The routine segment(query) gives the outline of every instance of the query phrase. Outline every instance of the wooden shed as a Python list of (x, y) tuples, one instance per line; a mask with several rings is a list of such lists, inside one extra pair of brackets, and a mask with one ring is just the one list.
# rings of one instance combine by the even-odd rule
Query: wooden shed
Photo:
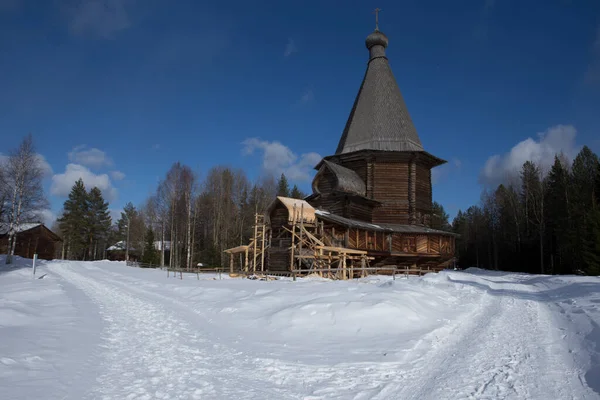
[[(43, 223), (26, 223), (17, 227), (15, 254), (25, 258), (33, 258), (34, 254), (38, 253), (38, 258), (49, 260), (56, 258), (58, 255), (62, 241), (60, 237), (49, 229)], [(9, 241), (8, 234), (8, 226), (4, 223), (0, 228), (0, 253), (7, 254)]]

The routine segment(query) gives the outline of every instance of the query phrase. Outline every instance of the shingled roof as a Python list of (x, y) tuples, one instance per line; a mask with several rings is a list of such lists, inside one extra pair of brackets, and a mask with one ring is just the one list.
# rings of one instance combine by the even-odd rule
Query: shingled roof
[(355, 171), (349, 169), (327, 160), (322, 160), (322, 168), (327, 168), (332, 172), (336, 179), (336, 185), (334, 189), (344, 192), (356, 194), (362, 196), (366, 196), (366, 186), (364, 182)]
[(424, 151), (424, 150), (401, 93), (386, 57), (385, 50), (388, 44), (388, 38), (381, 32), (377, 30), (367, 37), (366, 44), (370, 54), (367, 69), (335, 154), (348, 153), (361, 150), (407, 151)]

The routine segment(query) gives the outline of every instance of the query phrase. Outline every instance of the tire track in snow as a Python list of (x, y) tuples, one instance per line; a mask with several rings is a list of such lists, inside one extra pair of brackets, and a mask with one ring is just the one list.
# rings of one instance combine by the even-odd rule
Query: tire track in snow
[(240, 369), (247, 373), (253, 369), (240, 368), (243, 360), (232, 355), (222, 354), (210, 349), (210, 343), (191, 328), (186, 322), (179, 319), (157, 302), (131, 295), (119, 287), (87, 277), (75, 271), (66, 264), (55, 264), (50, 269), (80, 289), (99, 306), (101, 315), (107, 324), (104, 334), (106, 354), (100, 370), (105, 372), (97, 378), (98, 385), (90, 390), (87, 397), (97, 399), (163, 399), (235, 398), (239, 399), (256, 398), (295, 398), (282, 391), (265, 389), (257, 383), (248, 383), (248, 377), (239, 376)]
[(577, 382), (577, 375), (565, 366), (546, 346), (555, 342), (547, 307), (532, 286), (520, 284), (497, 284), (501, 286), (501, 290), (494, 289), (484, 295), (490, 300), (479, 319), (468, 324), (469, 329), (461, 329), (458, 340), (438, 352), (430, 352), (415, 364), (414, 380), (404, 380), (401, 385), (389, 387), (378, 398), (426, 399), (518, 399), (526, 398), (555, 399), (573, 399), (571, 386)]

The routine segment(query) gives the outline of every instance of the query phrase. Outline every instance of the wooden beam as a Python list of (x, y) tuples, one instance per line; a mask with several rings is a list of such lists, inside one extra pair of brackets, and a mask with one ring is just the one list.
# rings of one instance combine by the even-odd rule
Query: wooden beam
[(325, 251), (341, 253), (352, 254), (366, 254), (369, 252), (361, 250), (351, 249), (350, 249), (342, 247), (326, 246), (316, 246), (317, 249)]
[(225, 254), (226, 253), (232, 254), (239, 253), (246, 251), (250, 246), (246, 245), (241, 245), (243, 246), (239, 246), (232, 248), (224, 250)]

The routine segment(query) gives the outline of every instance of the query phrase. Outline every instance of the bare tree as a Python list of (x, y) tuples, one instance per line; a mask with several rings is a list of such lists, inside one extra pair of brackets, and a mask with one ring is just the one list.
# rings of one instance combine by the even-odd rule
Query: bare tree
[(32, 136), (28, 135), (16, 150), (11, 152), (3, 167), (3, 186), (7, 195), (6, 203), (7, 209), (9, 248), (6, 263), (10, 264), (15, 251), (17, 234), (19, 227), (22, 223), (30, 222), (37, 217), (37, 213), (48, 206), (43, 189), (42, 182), (44, 172), (39, 157), (35, 152)]

